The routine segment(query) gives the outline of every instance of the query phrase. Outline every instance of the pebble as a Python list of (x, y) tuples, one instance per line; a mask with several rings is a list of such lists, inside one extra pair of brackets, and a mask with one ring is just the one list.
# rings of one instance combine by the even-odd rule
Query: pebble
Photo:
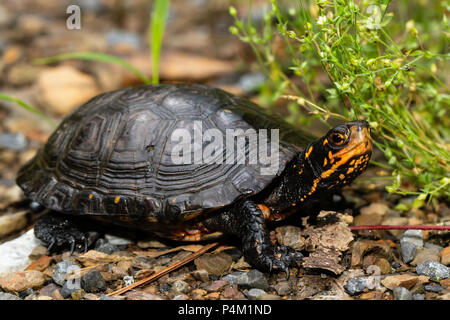
[(0, 293), (0, 301), (3, 300), (22, 300), (21, 298), (15, 295), (9, 293), (1, 292)]
[(68, 298), (71, 297), (74, 292), (81, 289), (80, 283), (81, 285), (81, 281), (78, 277), (78, 279), (74, 279), (68, 280), (66, 281), (61, 289), (61, 293), (64, 298)]
[(22, 229), (26, 226), (27, 222), (27, 211), (20, 211), (15, 213), (7, 214), (0, 216), (0, 238), (1, 238), (18, 230)]
[(412, 296), (411, 292), (407, 289), (403, 287), (397, 287), (393, 289), (394, 300), (412, 300)]
[(424, 244), (423, 239), (423, 234), (422, 230), (406, 230), (403, 234), (400, 240), (401, 244), (404, 241), (412, 243), (419, 247), (423, 247)]
[(81, 277), (81, 285), (84, 290), (89, 293), (95, 292), (102, 291), (106, 290), (106, 283), (102, 275), (99, 271), (95, 270), (90, 272)]
[(26, 268), (30, 263), (29, 255), (33, 249), (37, 246), (41, 244), (39, 240), (35, 237), (33, 228), (31, 229), (24, 234), (13, 240), (5, 242), (0, 245), (0, 275), (22, 270)]
[(425, 261), (424, 263), (417, 266), (416, 268), (416, 272), (421, 275), (424, 275), (430, 277), (430, 280), (437, 282), (438, 282), (443, 279), (449, 278), (450, 274), (449, 273), (449, 268), (444, 265), (439, 263), (435, 261)]
[(449, 246), (445, 248), (441, 251), (441, 263), (444, 265), (450, 265), (450, 246)]
[(266, 292), (264, 290), (256, 288), (252, 288), (254, 289), (250, 289), (247, 293), (247, 297), (251, 300), (256, 300), (261, 294), (265, 294)]
[(73, 300), (82, 300), (86, 294), (86, 292), (82, 289), (78, 289), (80, 290), (77, 290), (71, 293), (71, 296)]
[(7, 149), (15, 151), (20, 151), (26, 148), (27, 144), (27, 141), (25, 137), (22, 133), (1, 133), (0, 136), (0, 148)]
[(411, 261), (411, 265), (416, 266), (422, 264), (426, 261), (434, 261), (439, 262), (440, 260), (440, 250), (436, 248), (418, 248), (416, 256), (412, 262)]
[(202, 282), (206, 282), (209, 281), (209, 276), (208, 271), (207, 271), (203, 269), (198, 269), (200, 270), (195, 270), (191, 272), (191, 274), (194, 278), (195, 279)]
[(373, 202), (375, 203), (372, 203), (368, 206), (364, 207), (360, 209), (360, 213), (364, 215), (367, 214), (373, 214), (384, 215), (388, 213), (389, 212), (389, 208), (386, 204), (378, 202)]
[(201, 289), (198, 288), (191, 291), (192, 299), (197, 300), (203, 300), (205, 295), (207, 294), (207, 291), (202, 289)]
[(359, 293), (363, 292), (363, 291), (366, 287), (367, 282), (367, 278), (365, 277), (356, 277), (348, 280), (348, 281), (345, 286), (344, 284), (344, 289), (352, 296)]
[(19, 292), (19, 297), (22, 299), (26, 298), (26, 297), (37, 293), (32, 289), (30, 288), (27, 289), (21, 292)]
[(445, 289), (440, 285), (435, 285), (429, 284), (431, 285), (425, 285), (424, 288), (427, 292), (428, 291), (438, 293), (439, 293)]
[(421, 294), (415, 294), (412, 296), (413, 300), (425, 300), (425, 295)]
[(387, 288), (391, 290), (392, 290), (397, 287), (403, 287), (409, 289), (413, 287), (418, 281), (419, 276), (406, 274), (402, 274), (400, 275), (395, 275), (389, 276), (381, 280), (381, 283)]
[(305, 247), (305, 238), (301, 236), (301, 230), (299, 227), (287, 225), (288, 226), (281, 226), (276, 228), (276, 234), (278, 242), (283, 245), (288, 246), (296, 250), (303, 250)]
[(181, 294), (174, 296), (172, 300), (189, 300), (189, 297), (185, 294)]
[(220, 253), (215, 253), (211, 254), (207, 253), (194, 260), (194, 264), (196, 265), (197, 269), (202, 269), (206, 270), (210, 274), (212, 274), (220, 276), (230, 268), (233, 262), (233, 260), (231, 256), (223, 252), (218, 252)]
[(58, 263), (57, 263), (54, 269), (52, 276), (53, 281), (57, 284), (61, 286), (63, 286), (66, 280), (66, 278), (67, 274), (72, 272), (80, 268), (77, 264), (71, 261), (63, 261)]
[(20, 271), (0, 277), (0, 285), (5, 291), (16, 292), (20, 292), (25, 290), (29, 288), (37, 288), (42, 286), (46, 282), (45, 275), (41, 272), (33, 270), (29, 270), (27, 271)]
[(189, 284), (182, 280), (176, 280), (171, 286), (170, 293), (173, 295), (171, 296), (175, 296), (179, 294), (184, 294), (189, 292), (191, 288)]
[(126, 238), (108, 234), (107, 235), (106, 233), (105, 238), (109, 244), (110, 243), (112, 245), (121, 247), (120, 248), (120, 250), (124, 250), (132, 242), (131, 240)]
[(274, 285), (274, 288), (280, 296), (284, 296), (289, 294), (291, 292), (291, 288), (288, 282), (286, 281), (280, 281)]
[(414, 260), (415, 257), (417, 253), (417, 249), (415, 244), (410, 242), (404, 241), (402, 241), (401, 244), (401, 251), (402, 259), (404, 263), (408, 263)]
[(265, 290), (269, 289), (269, 285), (267, 280), (264, 274), (258, 270), (253, 269), (248, 272), (235, 272), (227, 276), (231, 277), (223, 277), (223, 280), (228, 280), (232, 284), (236, 284), (243, 288), (257, 288)]
[(221, 279), (223, 280), (218, 280), (214, 281), (209, 285), (205, 288), (208, 292), (213, 292), (218, 291), (222, 289), (230, 283), (227, 279)]
[(53, 293), (55, 290), (59, 290), (61, 287), (53, 283), (50, 283), (44, 287), (39, 291), (39, 295), (43, 296), (47, 296), (51, 297)]
[(222, 294), (223, 298), (227, 299), (236, 300), (240, 300), (245, 298), (245, 296), (238, 290), (237, 286), (233, 285), (234, 286), (230, 286), (226, 287)]
[(115, 252), (120, 250), (121, 249), (117, 246), (110, 243), (103, 239), (99, 239), (96, 244), (95, 249), (95, 250), (109, 255)]

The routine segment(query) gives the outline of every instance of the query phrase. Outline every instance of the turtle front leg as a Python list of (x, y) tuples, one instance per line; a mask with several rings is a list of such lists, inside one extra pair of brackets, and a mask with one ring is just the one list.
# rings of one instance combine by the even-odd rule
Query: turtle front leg
[(99, 233), (87, 229), (86, 224), (76, 217), (56, 212), (51, 212), (46, 214), (45, 214), (38, 219), (34, 227), (34, 232), (36, 237), (48, 246), (49, 251), (55, 251), (66, 248), (70, 248), (72, 254), (75, 250), (80, 251), (87, 251), (87, 248), (93, 244), (99, 237)]
[(237, 236), (242, 239), (242, 244), (243, 252), (247, 260), (254, 266), (262, 271), (271, 271), (273, 270), (286, 272), (287, 279), (289, 276), (289, 267), (298, 267), (302, 261), (303, 255), (299, 252), (289, 247), (282, 245), (273, 245), (270, 240), (269, 233), (265, 224), (263, 213), (257, 205), (257, 204), (250, 200), (243, 200), (235, 204), (231, 210), (221, 213), (214, 217), (209, 219), (204, 222), (205, 226)]

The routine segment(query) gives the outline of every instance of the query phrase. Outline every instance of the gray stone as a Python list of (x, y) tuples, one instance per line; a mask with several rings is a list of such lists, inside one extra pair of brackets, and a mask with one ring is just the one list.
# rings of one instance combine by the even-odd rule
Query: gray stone
[(413, 296), (413, 300), (425, 300), (425, 295), (421, 294), (414, 294)]
[(198, 269), (200, 270), (196, 270), (191, 273), (194, 278), (194, 279), (198, 280), (202, 282), (208, 282), (209, 280), (209, 274), (206, 270), (202, 269)]
[(289, 283), (286, 281), (282, 281), (280, 282), (276, 283), (274, 287), (278, 294), (282, 296), (287, 295), (291, 292), (291, 289)]
[(356, 277), (348, 280), (348, 281), (345, 286), (344, 284), (344, 289), (352, 296), (363, 291), (366, 287), (367, 283), (367, 278), (365, 277)]
[(415, 244), (407, 241), (401, 241), (401, 249), (402, 259), (404, 263), (408, 263), (414, 260), (415, 257), (417, 253), (417, 249)]
[(425, 285), (424, 288), (426, 291), (432, 292), (439, 293), (445, 289), (440, 285), (436, 285), (428, 284), (430, 285)]
[(128, 245), (129, 244), (133, 242), (129, 239), (116, 236), (107, 234), (106, 233), (105, 238), (108, 242), (109, 243), (113, 245), (118, 246), (122, 249), (125, 249)]
[(25, 136), (21, 133), (4, 133), (0, 134), (0, 148), (8, 149), (11, 150), (16, 151), (20, 151), (24, 149), (27, 145), (27, 142)]
[(0, 301), (3, 300), (22, 300), (21, 298), (15, 295), (8, 293), (0, 292)]
[(67, 274), (75, 270), (80, 268), (77, 264), (71, 261), (63, 261), (56, 264), (52, 277), (53, 281), (57, 284), (61, 286), (63, 286), (66, 280), (66, 278)]
[(230, 285), (235, 283), (238, 278), (243, 274), (246, 272), (237, 271), (232, 273), (231, 273), (222, 277), (222, 280), (228, 281)]
[(424, 275), (430, 277), (430, 280), (437, 282), (438, 282), (449, 277), (449, 268), (444, 265), (434, 261), (427, 260), (422, 264), (421, 264), (416, 267), (416, 272), (421, 275)]
[(189, 292), (191, 288), (189, 285), (189, 284), (182, 280), (176, 280), (172, 285), (170, 290), (174, 297), (175, 296), (180, 294), (184, 294)]
[(248, 299), (252, 300), (256, 300), (261, 294), (265, 294), (266, 292), (264, 290), (256, 288), (252, 288), (254, 289), (250, 289), (247, 294)]
[(410, 291), (403, 287), (397, 287), (393, 289), (394, 300), (412, 300), (413, 298), (413, 297)]
[(415, 244), (417, 246), (422, 247), (424, 243), (423, 242), (423, 235), (422, 230), (406, 230), (403, 234), (400, 241), (402, 242), (405, 241)]
[(122, 249), (115, 245), (110, 243), (103, 239), (99, 239), (96, 244), (95, 249), (95, 250), (109, 255), (119, 250)]
[(82, 277), (81, 280), (81, 285), (83, 289), (87, 292), (97, 292), (106, 290), (106, 283), (103, 277), (99, 271), (95, 270), (90, 272), (89, 272)]
[(72, 280), (66, 281), (60, 291), (62, 296), (66, 299), (67, 298), (71, 297), (73, 292), (74, 292), (81, 289), (80, 284), (80, 279), (76, 279), (77, 281)]
[(229, 281), (231, 285), (234, 283), (243, 288), (257, 288), (265, 290), (269, 289), (269, 285), (263, 273), (255, 269), (250, 270), (252, 271), (246, 272), (236, 272), (227, 276), (232, 276), (227, 278), (223, 276), (223, 280)]

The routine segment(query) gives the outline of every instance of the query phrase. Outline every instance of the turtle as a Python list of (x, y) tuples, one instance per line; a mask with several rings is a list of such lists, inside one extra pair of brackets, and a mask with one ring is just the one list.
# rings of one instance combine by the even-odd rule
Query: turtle
[(66, 247), (78, 250), (88, 250), (90, 236), (80, 221), (98, 221), (107, 225), (140, 230), (177, 241), (200, 241), (214, 239), (225, 234), (240, 239), (245, 259), (253, 266), (263, 271), (285, 271), (288, 276), (289, 267), (300, 267), (303, 256), (301, 252), (271, 241), (267, 224), (282, 220), (303, 209), (314, 199), (330, 197), (335, 191), (351, 183), (367, 166), (373, 150), (369, 124), (362, 120), (346, 122), (335, 127), (319, 138), (286, 122), (279, 116), (250, 101), (217, 88), (198, 84), (160, 84), (127, 87), (98, 95), (76, 109), (62, 121), (43, 147), (18, 171), (17, 182), (29, 199), (47, 210), (36, 222), (34, 230), (36, 236), (53, 250)]

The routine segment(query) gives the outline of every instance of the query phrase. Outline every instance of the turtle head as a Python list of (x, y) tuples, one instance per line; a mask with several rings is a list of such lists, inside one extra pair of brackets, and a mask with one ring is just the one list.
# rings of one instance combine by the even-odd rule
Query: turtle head
[(311, 143), (305, 150), (303, 161), (304, 168), (311, 168), (312, 176), (312, 183), (307, 194), (311, 194), (319, 190), (339, 188), (348, 184), (356, 178), (359, 174), (365, 170), (371, 156), (372, 148), (372, 143), (369, 125), (366, 121), (353, 121), (336, 127), (332, 129), (322, 138)]

